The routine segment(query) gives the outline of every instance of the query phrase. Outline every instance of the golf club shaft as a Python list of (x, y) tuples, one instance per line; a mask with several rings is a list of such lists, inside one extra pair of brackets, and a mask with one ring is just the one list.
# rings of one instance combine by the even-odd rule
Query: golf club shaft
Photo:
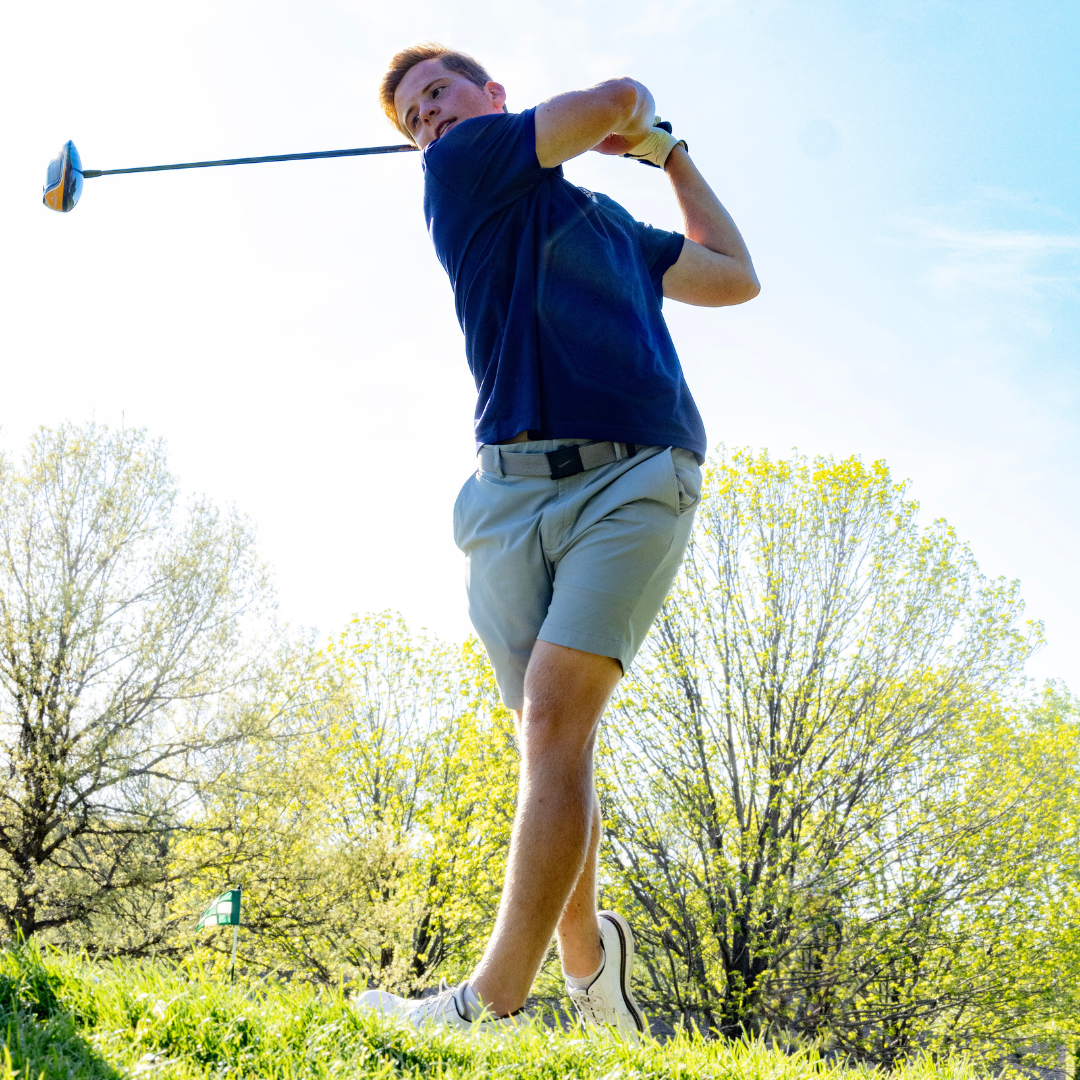
[(105, 170), (83, 169), (82, 174), (84, 179), (112, 175), (248, 164), (372, 155), (414, 151), (419, 148), (411, 144), (392, 145), (350, 149), (240, 158)]

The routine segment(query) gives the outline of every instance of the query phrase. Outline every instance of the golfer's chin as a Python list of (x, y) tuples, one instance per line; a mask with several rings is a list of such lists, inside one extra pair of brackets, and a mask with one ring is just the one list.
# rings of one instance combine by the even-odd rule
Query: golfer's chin
[(426, 143), (420, 149), (424, 149), (440, 139), (462, 122), (466, 120), (487, 114), (483, 112), (479, 112), (475, 114), (457, 117), (446, 123), (445, 127), (441, 127), (435, 135)]

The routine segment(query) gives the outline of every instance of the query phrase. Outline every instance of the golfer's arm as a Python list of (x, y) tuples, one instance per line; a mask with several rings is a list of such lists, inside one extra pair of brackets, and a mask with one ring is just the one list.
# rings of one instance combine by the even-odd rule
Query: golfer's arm
[(649, 134), (655, 117), (655, 107), (651, 93), (641, 84), (629, 78), (607, 80), (590, 89), (561, 94), (538, 105), (534, 115), (537, 159), (543, 168), (552, 168), (595, 147), (610, 135), (624, 136), (629, 145), (635, 145)]
[(734, 222), (682, 147), (677, 145), (670, 154), (665, 167), (684, 218), (686, 241), (679, 258), (663, 276), (663, 290), (665, 297), (698, 306), (725, 306), (743, 303), (758, 295), (760, 287), (749, 252)]

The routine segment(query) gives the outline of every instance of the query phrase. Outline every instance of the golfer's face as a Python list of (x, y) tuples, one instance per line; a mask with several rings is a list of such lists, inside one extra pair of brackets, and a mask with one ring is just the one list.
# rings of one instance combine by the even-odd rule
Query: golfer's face
[(460, 74), (447, 71), (439, 59), (430, 59), (417, 64), (407, 72), (396, 92), (394, 100), (399, 119), (421, 150), (462, 120), (500, 112), (502, 104), (502, 86), (489, 82), (485, 88), (479, 87)]

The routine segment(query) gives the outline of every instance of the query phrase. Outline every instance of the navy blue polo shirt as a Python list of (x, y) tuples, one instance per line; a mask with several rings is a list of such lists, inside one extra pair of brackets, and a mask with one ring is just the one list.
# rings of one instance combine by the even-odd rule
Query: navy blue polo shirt
[(571, 185), (560, 168), (542, 169), (536, 157), (534, 118), (532, 109), (519, 114), (499, 114), (463, 120), (424, 150), (426, 220), (438, 256), (451, 281), (469, 363), (479, 393), (474, 422), (477, 445), (504, 442), (523, 430), (535, 439), (583, 438), (686, 448), (703, 461), (706, 450), (705, 431), (662, 315), (662, 277), (682, 251), (684, 236), (636, 222), (616, 201)]

